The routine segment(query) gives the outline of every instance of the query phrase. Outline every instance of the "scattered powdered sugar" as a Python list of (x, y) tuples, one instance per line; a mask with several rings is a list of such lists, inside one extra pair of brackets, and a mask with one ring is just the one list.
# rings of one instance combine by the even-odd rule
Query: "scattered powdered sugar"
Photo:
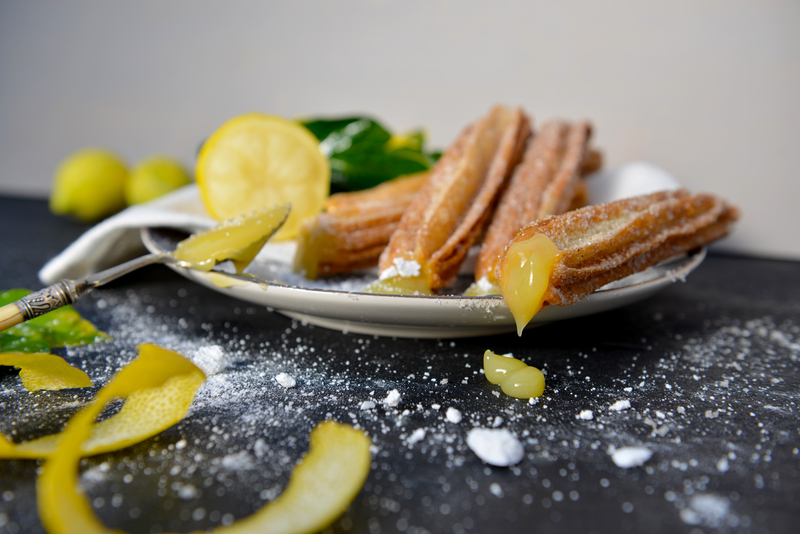
[(399, 405), (401, 399), (401, 395), (397, 389), (392, 389), (387, 395), (383, 401), (385, 404), (391, 407), (395, 407)]
[(292, 388), (296, 386), (296, 380), (291, 376), (286, 373), (280, 373), (275, 376), (275, 380), (283, 387), (289, 389), (287, 388)]
[(247, 470), (256, 468), (256, 464), (252, 456), (246, 451), (239, 451), (239, 452), (227, 455), (219, 459), (212, 460), (212, 464), (217, 464), (217, 463), (226, 469), (233, 470)]
[(626, 400), (619, 400), (614, 403), (607, 408), (611, 411), (620, 411), (628, 409), (632, 406), (629, 400), (625, 399)]
[(612, 460), (618, 467), (624, 468), (628, 468), (641, 466), (651, 458), (653, 453), (647, 447), (623, 447), (621, 448), (611, 450), (610, 453)]
[(406, 260), (402, 258), (396, 258), (392, 261), (394, 265), (381, 272), (379, 278), (381, 280), (397, 276), (404, 277), (415, 277), (419, 276), (421, 269), (421, 265), (415, 260)]
[(211, 375), (219, 373), (223, 371), (227, 368), (228, 362), (221, 346), (215, 345), (209, 346), (202, 346), (198, 348), (196, 355), (193, 361), (207, 375)]
[(477, 288), (483, 293), (487, 293), (491, 291), (495, 288), (494, 284), (487, 278), (489, 277), (484, 276), (479, 279), (476, 283)]
[(474, 428), (467, 435), (466, 444), (482, 460), (491, 465), (504, 467), (514, 465), (520, 462), (524, 455), (523, 447), (519, 440), (507, 429), (496, 429)]
[(490, 486), (490, 492), (498, 498), (503, 498), (504, 496), (504, 492), (501, 486), (497, 483), (492, 483)]
[[(648, 498), (674, 503), (675, 520), (698, 526), (748, 524), (743, 500), (714, 495), (699, 498), (720, 488), (719, 478), (745, 477), (751, 487), (768, 489), (787, 482), (771, 478), (772, 456), (792, 451), (797, 409), (792, 383), (773, 371), (797, 366), (800, 332), (792, 322), (776, 323), (768, 317), (739, 322), (723, 318), (674, 342), (655, 357), (648, 341), (633, 340), (614, 361), (613, 381), (603, 381), (599, 368), (609, 366), (599, 340), (596, 353), (542, 355), (548, 383), (543, 396), (526, 402), (509, 398), (487, 383), (480, 366), (481, 351), (469, 342), (397, 341), (408, 346), (394, 351), (391, 338), (340, 334), (331, 348), (317, 341), (312, 327), (274, 315), (258, 318), (278, 321), (286, 330), (262, 335), (237, 331), (237, 323), (170, 315), (169, 302), (147, 301), (134, 292), (127, 300), (106, 297), (112, 318), (109, 332), (115, 339), (107, 355), (91, 347), (67, 348), (68, 355), (94, 357), (90, 378), (100, 384), (134, 356), (137, 343), (153, 342), (187, 355), (210, 375), (199, 391), (188, 417), (153, 443), (154, 457), (146, 451), (113, 462), (109, 474), (88, 463), (80, 481), (109, 485), (115, 473), (156, 486), (163, 475), (168, 499), (194, 498), (209, 498), (245, 486), (255, 509), (280, 495), (297, 460), (306, 453), (308, 433), (319, 420), (335, 419), (365, 430), (373, 442), (374, 463), (361, 502), (374, 517), (404, 525), (404, 531), (422, 530), (403, 514), (420, 499), (419, 480), (406, 472), (408, 465), (430, 465), (430, 480), (442, 488), (466, 482), (471, 492), (441, 490), (432, 498), (434, 507), (454, 518), (463, 498), (476, 510), (484, 501), (507, 496), (543, 511), (545, 503), (577, 501), (576, 484), (600, 483), (599, 491), (616, 490), (619, 498), (631, 487), (581, 470), (586, 465), (642, 469), (618, 472), (615, 477), (639, 477), (656, 490)], [(275, 386), (280, 373), (297, 382), (290, 390)], [(441, 355), (464, 360), (455, 373)], [(742, 437), (730, 434), (734, 417), (746, 431)], [(454, 405), (466, 424), (454, 425)], [(241, 303), (238, 314), (260, 313)], [(575, 417), (586, 411), (593, 415), (576, 425)], [(203, 528), (226, 523), (219, 517)], [(682, 439), (689, 432), (703, 442)], [(495, 470), (483, 463), (510, 468)], [(417, 351), (410, 362), (406, 351)]]
[(446, 417), (449, 422), (456, 424), (460, 423), (462, 419), (462, 414), (457, 408), (449, 407), (446, 412)]
[(177, 490), (178, 497), (183, 500), (191, 500), (195, 499), (200, 495), (200, 491), (192, 484), (181, 484)]
[(680, 510), (679, 514), (682, 521), (687, 524), (692, 525), (700, 525), (712, 528), (719, 528), (723, 526), (729, 526), (734, 527), (738, 526), (738, 518), (732, 516), (730, 511), (731, 505), (728, 498), (712, 494), (701, 494), (692, 496), (688, 506)]
[(426, 430), (423, 428), (418, 428), (407, 438), (407, 442), (409, 446), (410, 446), (424, 439), (426, 435)]

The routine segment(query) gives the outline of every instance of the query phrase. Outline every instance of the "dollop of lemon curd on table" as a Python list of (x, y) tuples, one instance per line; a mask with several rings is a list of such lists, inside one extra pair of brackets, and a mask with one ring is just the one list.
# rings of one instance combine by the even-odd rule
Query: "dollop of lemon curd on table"
[(546, 236), (539, 233), (530, 238), (517, 242), (510, 246), (503, 261), (499, 266), (499, 283), (502, 296), (515, 319), (518, 333), (521, 337), (523, 329), (542, 307), (550, 276), (559, 253), (558, 247)]
[(232, 261), (238, 272), (242, 271), (255, 257), (267, 241), (281, 226), (289, 215), (290, 204), (283, 204), (274, 207), (260, 209), (221, 224), (207, 231), (197, 233), (178, 243), (173, 255), (178, 260), (189, 264), (192, 268), (203, 271), (210, 271), (217, 263), (228, 260)]
[(510, 356), (498, 355), (487, 349), (484, 355), (484, 372), (487, 379), (490, 383), (500, 385), (503, 392), (510, 396), (518, 398), (534, 398), (539, 396), (543, 393), (545, 384), (544, 376), (540, 370)]

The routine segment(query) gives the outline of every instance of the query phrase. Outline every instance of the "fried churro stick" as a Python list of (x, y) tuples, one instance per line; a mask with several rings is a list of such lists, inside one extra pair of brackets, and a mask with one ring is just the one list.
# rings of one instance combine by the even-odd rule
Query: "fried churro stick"
[(588, 207), (531, 223), (518, 233), (501, 255), (496, 274), (505, 300), (515, 317), (519, 333), (539, 309), (548, 304), (563, 306), (574, 303), (607, 284), (727, 235), (739, 215), (739, 210), (718, 197), (708, 194), (692, 194), (683, 189), (656, 193)]
[(500, 192), (520, 158), (530, 133), (530, 121), (520, 109), (511, 110), (503, 106), (496, 106), (485, 116), (464, 130), (444, 154), (432, 171), (429, 179), (420, 190), (404, 214), (386, 249), (381, 256), (379, 266), (383, 273), (401, 262), (415, 262), (419, 265), (421, 284), (431, 292), (447, 285), (456, 276), (469, 248), (483, 231)]
[(332, 195), (326, 203), (325, 211), (303, 225), (297, 239), (298, 247), (294, 264), (294, 272), (303, 272), (307, 278), (313, 279), (320, 275), (330, 275), (376, 265), (380, 255), (388, 243), (404, 212), (428, 176), (427, 172), (395, 179), (366, 190)]
[(586, 172), (592, 172), (599, 167), (601, 159), (599, 153), (587, 150), (587, 146), (591, 133), (591, 126), (585, 122), (571, 124), (564, 121), (552, 121), (545, 124), (529, 144), (521, 164), (516, 168), (507, 188), (500, 200), (481, 247), (474, 272), (475, 280), (487, 286), (486, 292), (492, 292), (490, 286), (497, 283), (494, 272), (501, 252), (515, 234), (526, 224), (545, 216), (563, 213), (573, 207), (580, 207), (586, 203), (586, 188), (580, 176)]

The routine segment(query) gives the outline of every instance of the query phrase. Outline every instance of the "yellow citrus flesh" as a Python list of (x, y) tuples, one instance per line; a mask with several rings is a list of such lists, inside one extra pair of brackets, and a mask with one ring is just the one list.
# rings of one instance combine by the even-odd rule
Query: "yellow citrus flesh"
[(84, 149), (71, 155), (60, 164), (55, 173), (49, 204), (51, 211), (59, 215), (68, 215), (84, 222), (95, 222), (119, 211), (125, 207), (124, 187), (128, 177), (128, 171), (123, 161), (113, 153), (99, 149)]
[(317, 139), (301, 125), (279, 117), (256, 113), (252, 113), (232, 118), (212, 134), (204, 144), (198, 158), (195, 175), (203, 202), (210, 215), (219, 220), (226, 220), (257, 209), (281, 203), (291, 203), (292, 211), (286, 223), (276, 235), (276, 239), (287, 239), (295, 236), (302, 222), (316, 215), (322, 210), (330, 189), (330, 168), (327, 158), (319, 151)]
[(147, 202), (164, 195), (191, 182), (191, 177), (184, 167), (177, 161), (171, 158), (163, 156), (152, 156), (136, 164), (130, 172), (130, 176), (125, 185), (125, 199), (128, 205), (132, 205)]
[(500, 288), (504, 299), (515, 319), (519, 336), (533, 316), (543, 307), (545, 293), (548, 287), (550, 275), (558, 256), (559, 251), (555, 245), (546, 235), (536, 234), (530, 238), (514, 243), (508, 248), (504, 260), (499, 267), (500, 273)]

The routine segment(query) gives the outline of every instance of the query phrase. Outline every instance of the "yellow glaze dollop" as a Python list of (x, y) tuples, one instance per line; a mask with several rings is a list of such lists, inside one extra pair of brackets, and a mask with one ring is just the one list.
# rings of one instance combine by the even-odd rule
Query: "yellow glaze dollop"
[(255, 257), (270, 237), (283, 225), (290, 211), (290, 206), (286, 204), (262, 209), (223, 223), (209, 230), (192, 235), (178, 244), (173, 256), (180, 261), (190, 264), (192, 268), (203, 271), (210, 271), (217, 263), (228, 260), (232, 261), (238, 272), (242, 271)]
[(508, 249), (503, 260), (499, 266), (499, 282), (502, 295), (511, 312), (515, 319), (519, 336), (533, 317), (543, 306), (545, 293), (548, 287), (550, 276), (559, 252), (556, 246), (546, 235), (537, 234), (532, 237), (512, 244)]
[(487, 349), (484, 355), (484, 373), (489, 382), (500, 385), (503, 392), (510, 396), (518, 398), (534, 398), (539, 396), (544, 392), (545, 382), (543, 373), (538, 369), (510, 356), (498, 355)]

